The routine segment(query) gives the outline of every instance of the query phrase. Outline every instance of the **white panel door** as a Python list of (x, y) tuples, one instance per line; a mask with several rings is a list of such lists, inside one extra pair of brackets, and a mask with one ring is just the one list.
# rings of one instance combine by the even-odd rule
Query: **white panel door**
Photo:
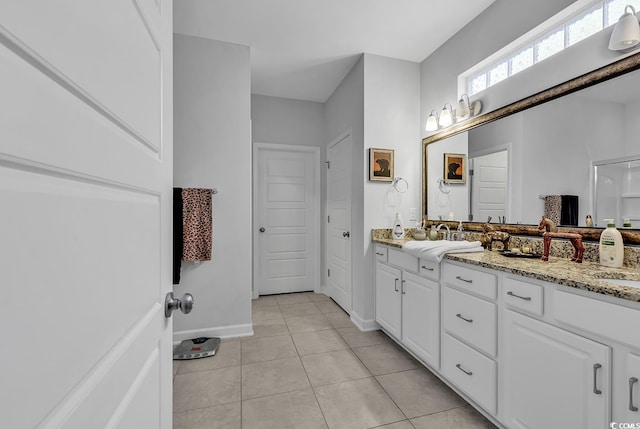
[(477, 221), (484, 221), (490, 216), (497, 222), (499, 216), (505, 216), (507, 205), (507, 177), (508, 152), (505, 150), (498, 152), (473, 158), (472, 169), (473, 167), (472, 203), (473, 219)]
[(351, 287), (351, 242), (350, 238), (351, 224), (351, 137), (348, 135), (328, 147), (327, 159), (329, 163), (327, 173), (327, 211), (328, 215), (327, 234), (327, 264), (328, 268), (327, 287), (327, 294), (350, 314), (352, 304)]
[(172, 322), (164, 317), (164, 297), (171, 289), (172, 109), (172, 2), (164, 0), (106, 1), (63, 0), (54, 2), (7, 0), (0, 2), (0, 205), (0, 271), (2, 275), (3, 310), (0, 314), (3, 349), (0, 360), (3, 371), (0, 383), (0, 426), (8, 428), (171, 428), (171, 350)]
[(319, 284), (319, 205), (318, 174), (319, 150), (315, 148), (256, 144), (255, 155), (256, 166), (254, 189), (255, 213), (254, 211), (256, 254), (255, 289), (261, 295), (290, 292), (311, 291), (317, 289)]

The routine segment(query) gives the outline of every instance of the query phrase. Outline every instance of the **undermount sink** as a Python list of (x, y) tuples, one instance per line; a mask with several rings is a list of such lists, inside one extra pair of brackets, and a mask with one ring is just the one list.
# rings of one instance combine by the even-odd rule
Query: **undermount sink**
[(640, 289), (640, 280), (629, 280), (625, 279), (607, 278), (598, 278), (598, 280), (600, 280), (604, 281), (608, 283), (612, 283), (617, 285), (631, 287)]

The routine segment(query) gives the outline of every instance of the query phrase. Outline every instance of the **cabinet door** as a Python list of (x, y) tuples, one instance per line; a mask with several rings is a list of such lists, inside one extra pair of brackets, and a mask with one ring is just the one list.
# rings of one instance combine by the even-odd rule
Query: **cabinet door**
[(616, 389), (616, 393), (614, 396), (614, 403), (616, 406), (616, 413), (613, 420), (617, 422), (640, 422), (640, 356), (633, 353), (625, 353), (623, 371), (615, 370), (619, 376), (615, 379), (618, 383)]
[(507, 427), (515, 429), (541, 429), (573, 427), (600, 429), (609, 426), (610, 369), (610, 348), (601, 344), (509, 310), (504, 311), (504, 344), (502, 381), (504, 421)]
[(404, 272), (402, 280), (402, 342), (410, 349), (434, 368), (439, 368), (439, 312), (440, 303), (439, 294), (439, 283), (408, 273)]
[(401, 272), (400, 270), (381, 263), (376, 263), (376, 322), (382, 326), (389, 334), (399, 339), (401, 338), (401, 294), (400, 290), (401, 284)]

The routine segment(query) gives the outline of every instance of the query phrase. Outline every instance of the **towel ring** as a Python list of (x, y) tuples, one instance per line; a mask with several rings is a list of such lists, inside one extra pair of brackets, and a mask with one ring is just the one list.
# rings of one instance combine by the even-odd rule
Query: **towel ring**
[[(451, 184), (445, 182), (443, 179), (439, 178), (437, 180), (439, 191), (445, 194), (449, 194), (451, 190)], [(446, 188), (445, 190), (445, 186), (446, 184)]]
[(396, 177), (393, 181), (392, 185), (395, 190), (400, 193), (404, 193), (407, 192), (408, 188), (408, 182), (404, 179), (400, 177)]

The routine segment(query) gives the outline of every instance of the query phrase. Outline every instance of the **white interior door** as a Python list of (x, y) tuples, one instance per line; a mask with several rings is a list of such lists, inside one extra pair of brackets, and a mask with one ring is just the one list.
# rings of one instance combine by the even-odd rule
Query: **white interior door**
[(498, 222), (498, 216), (506, 216), (507, 202), (507, 186), (508, 152), (505, 150), (482, 156), (474, 157), (472, 161), (473, 174), (472, 197), (472, 203), (473, 219), (478, 222), (484, 222), (490, 215), (494, 222)]
[(254, 184), (254, 236), (256, 265), (254, 279), (254, 290), (260, 295), (317, 290), (319, 282), (319, 148), (297, 146), (256, 144), (254, 152), (255, 167)]
[(164, 297), (171, 287), (172, 73), (172, 1), (149, 0), (92, 2), (69, 0), (52, 2), (0, 1), (0, 205), (0, 271), (2, 275), (3, 306), (0, 316), (3, 350), (0, 354), (2, 428), (171, 428), (171, 321), (164, 318)]
[(328, 215), (327, 234), (327, 292), (345, 311), (350, 312), (352, 303), (351, 288), (351, 242), (350, 238), (351, 228), (351, 137), (348, 135), (329, 145), (327, 153), (328, 166), (327, 175), (327, 211)]

